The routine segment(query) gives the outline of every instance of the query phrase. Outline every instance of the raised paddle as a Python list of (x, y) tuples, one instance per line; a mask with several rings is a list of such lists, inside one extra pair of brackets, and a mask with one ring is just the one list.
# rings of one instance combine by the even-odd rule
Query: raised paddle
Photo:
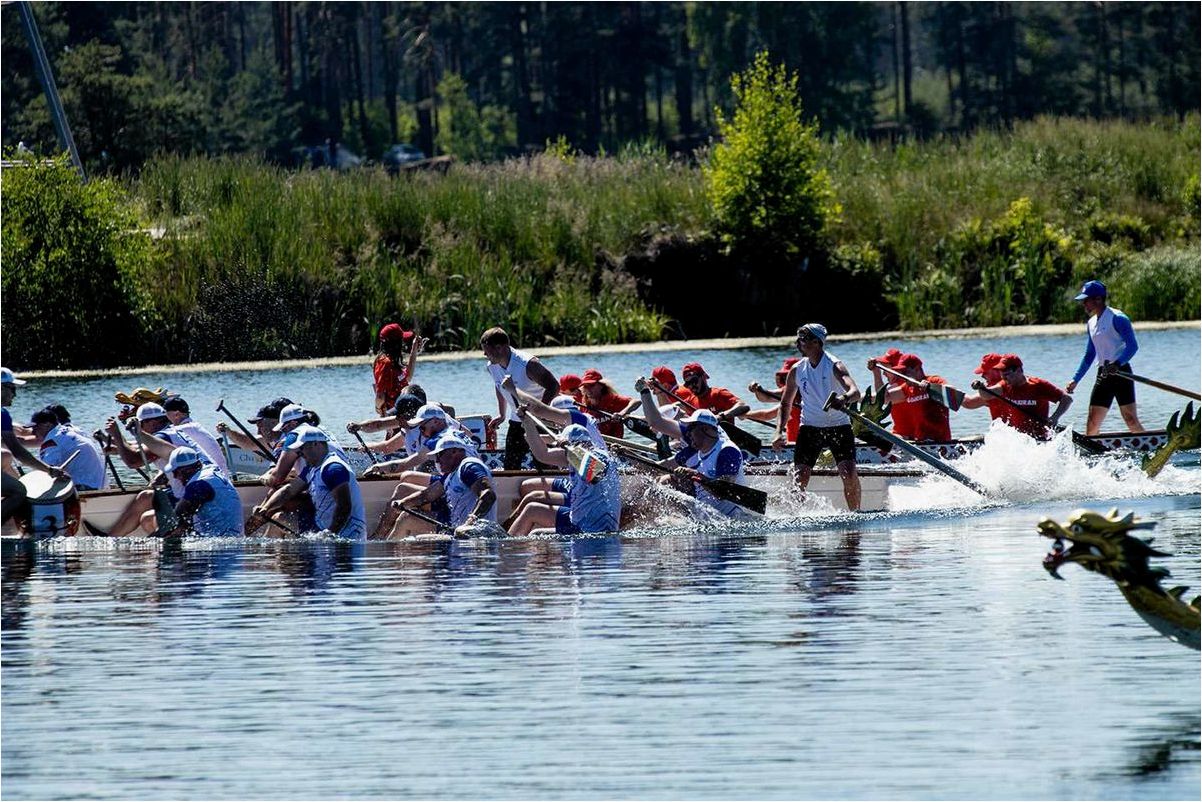
[[(141, 434), (140, 423), (134, 418), (130, 418), (127, 423), (127, 427), (133, 437), (134, 443), (141, 458), (143, 463), (148, 469), (152, 467), (152, 461), (147, 455), (141, 441)], [(138, 472), (147, 482), (149, 488), (154, 482), (145, 472), (138, 468)]]
[(976, 381), (972, 383), (973, 388), (1005, 403), (1033, 421), (1058, 432), (1069, 430), (1073, 443), (1083, 451), (1094, 455), (1105, 454), (1108, 450), (1105, 446), (1078, 433), (1070, 428), (1053, 424), (1050, 420), (1031, 411), (1002, 395), (991, 390), (980, 381)]
[(1202, 395), (1196, 392), (1134, 374), (1118, 371), (1114, 371), (1111, 375), (1117, 376), (1138, 382), (1192, 399), (1202, 401)]
[[(767, 501), (767, 493), (756, 488), (700, 476), (692, 476), (692, 480), (702, 486), (716, 497), (734, 503), (761, 514), (765, 513)], [(675, 476), (676, 471), (636, 452), (625, 445), (613, 445), (611, 449), (624, 458), (658, 472)]]
[(224, 405), (223, 399), (219, 399), (218, 403), (216, 407), (216, 411), (223, 412), (231, 419), (240, 430), (254, 445), (259, 454), (265, 458), (270, 464), (274, 464), (276, 459), (260, 442), (256, 436), (252, 435), (245, 425)]
[[(965, 393), (953, 387), (941, 383), (927, 382), (926, 388), (929, 398), (936, 403), (952, 411), (960, 409), (965, 398)], [(911, 385), (917, 387), (923, 387), (923, 380), (919, 380), (877, 363), (877, 368), (884, 372), (902, 380)]]
[(93, 436), (101, 446), (107, 468), (109, 469), (116, 484), (121, 491), (125, 490), (123, 483), (115, 467), (108, 450), (108, 442), (103, 436), (101, 430), (96, 430), (93, 434)]
[[(988, 492), (982, 485), (911, 443), (895, 435), (867, 417), (854, 410), (844, 407), (841, 411), (858, 421), (881, 438), (887, 440), (912, 456), (926, 463), (937, 470), (983, 496), (987, 496)], [(824, 404), (824, 410), (829, 409), (838, 395), (832, 391)]]
[[(759, 456), (762, 450), (763, 445), (759, 438), (754, 435), (739, 428), (729, 421), (720, 421), (722, 428), (730, 438), (740, 449), (748, 452), (755, 456)], [(654, 385), (671, 398), (692, 411), (697, 411), (696, 407), (683, 399), (654, 379), (649, 379), (648, 383)]]

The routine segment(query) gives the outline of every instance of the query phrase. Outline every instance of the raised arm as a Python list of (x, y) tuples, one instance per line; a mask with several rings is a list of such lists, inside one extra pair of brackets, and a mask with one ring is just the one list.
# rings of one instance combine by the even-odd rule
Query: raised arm
[(678, 422), (664, 418), (659, 409), (645, 377), (640, 377), (635, 384), (635, 388), (639, 395), (643, 410), (644, 417), (652, 429), (673, 439), (681, 440), (684, 436)]
[(514, 383), (511, 376), (506, 376), (502, 384), (507, 391), (511, 392), (520, 404), (525, 404), (536, 417), (542, 420), (547, 421), (561, 427), (571, 423), (571, 416), (570, 411), (553, 408), (543, 401), (517, 388)]
[(559, 467), (567, 467), (568, 463), (566, 452), (559, 448), (549, 448), (543, 440), (541, 433), (534, 420), (533, 416), (528, 409), (519, 408), (519, 415), (522, 421), (523, 431), (533, 456), (536, 460), (545, 464), (555, 465)]

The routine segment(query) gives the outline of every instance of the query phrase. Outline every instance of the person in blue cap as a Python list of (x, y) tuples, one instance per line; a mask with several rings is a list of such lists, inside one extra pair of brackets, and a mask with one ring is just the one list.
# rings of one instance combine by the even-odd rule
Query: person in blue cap
[(1096, 358), (1099, 364), (1097, 377), (1090, 398), (1086, 429), (1087, 436), (1097, 434), (1112, 403), (1117, 399), (1122, 417), (1130, 432), (1145, 432), (1137, 414), (1134, 382), (1121, 376), (1132, 373), (1129, 362), (1137, 351), (1138, 346), (1131, 321), (1123, 312), (1108, 306), (1106, 287), (1101, 281), (1091, 280), (1085, 283), (1075, 300), (1080, 301), (1088, 316), (1086, 350), (1078, 368), (1065, 389), (1071, 395)]

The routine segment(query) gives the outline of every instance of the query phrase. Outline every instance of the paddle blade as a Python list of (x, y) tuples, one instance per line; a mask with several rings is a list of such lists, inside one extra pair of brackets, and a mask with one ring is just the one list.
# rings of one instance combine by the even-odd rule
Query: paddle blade
[(704, 482), (706, 489), (713, 495), (721, 499), (734, 502), (755, 512), (763, 514), (766, 510), (767, 500), (767, 493), (752, 487), (723, 481), (713, 480)]
[(625, 416), (622, 421), (628, 429), (635, 434), (654, 441), (657, 436), (656, 432), (651, 428), (650, 424), (643, 420), (629, 416)]
[(944, 384), (936, 383), (930, 383), (928, 386), (928, 396), (937, 403), (952, 411), (956, 411), (960, 409), (965, 398), (965, 393), (953, 387)]
[(752, 454), (754, 456), (759, 456), (762, 450), (762, 444), (758, 437), (737, 427), (728, 421), (723, 421), (721, 425), (723, 429), (734, 444), (742, 450)]

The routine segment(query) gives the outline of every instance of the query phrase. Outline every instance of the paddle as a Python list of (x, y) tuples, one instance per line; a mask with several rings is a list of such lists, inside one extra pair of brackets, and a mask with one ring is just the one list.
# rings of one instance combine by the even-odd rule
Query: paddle
[[(148, 468), (151, 468), (152, 462), (146, 453), (140, 438), (141, 435), (140, 424), (135, 418), (131, 418), (127, 423), (127, 428), (132, 434), (135, 445), (144, 465)], [(148, 487), (154, 482), (145, 472), (138, 468), (138, 472), (147, 482)]]
[(1001, 401), (1020, 412), (1029, 419), (1035, 422), (1059, 432), (1069, 429), (1073, 443), (1082, 450), (1090, 454), (1097, 455), (1106, 453), (1108, 449), (1103, 445), (1086, 437), (1067, 427), (1053, 424), (1050, 420), (1031, 411), (1000, 394), (991, 390), (978, 380), (972, 383), (973, 388)]
[[(767, 492), (747, 486), (700, 476), (692, 476), (692, 480), (706, 488), (711, 494), (720, 499), (733, 502), (761, 514), (765, 513), (767, 501)], [(624, 458), (653, 470), (669, 475), (676, 475), (675, 469), (661, 465), (657, 462), (642, 455), (625, 445), (613, 444), (612, 449)]]
[(1118, 371), (1113, 372), (1115, 373), (1110, 374), (1138, 382), (1192, 399), (1202, 401), (1202, 395), (1192, 391), (1169, 384), (1134, 374)]
[(658, 455), (657, 449), (647, 446), (627, 441), (620, 438), (616, 438), (606, 435), (602, 435), (603, 440), (610, 445), (616, 445), (631, 449), (636, 450), (649, 455)]
[(585, 410), (605, 420), (618, 420), (633, 433), (651, 440), (656, 440), (657, 434), (645, 420), (633, 416), (607, 412), (590, 406), (583, 406)]
[[(893, 434), (857, 411), (844, 407), (841, 411), (858, 421), (881, 438), (887, 440), (912, 456), (922, 461), (951, 478), (983, 496), (987, 497), (988, 493), (984, 486), (907, 441)], [(829, 409), (837, 395), (833, 391), (824, 402), (824, 410)]]
[(240, 430), (254, 445), (259, 454), (263, 456), (270, 464), (274, 464), (277, 458), (264, 448), (256, 436), (252, 435), (245, 425), (224, 405), (223, 399), (219, 399), (218, 403), (216, 407), (216, 411), (224, 412), (235, 424)]
[[(965, 398), (965, 393), (953, 387), (941, 383), (928, 382), (926, 388), (928, 396), (931, 400), (952, 411), (960, 409)], [(922, 387), (924, 382), (877, 363), (877, 368), (884, 372), (902, 380), (915, 387)]]
[(447, 534), (454, 534), (454, 529), (444, 522), (430, 515), (405, 505), (397, 503), (396, 508), (407, 514), (431, 524), (436, 527), (436, 531), (440, 531)]
[(124, 491), (125, 488), (108, 451), (109, 441), (102, 434), (101, 430), (96, 430), (93, 434), (93, 436), (101, 446), (105, 461), (119, 490)]
[(374, 451), (368, 448), (367, 445), (357, 430), (351, 432), (354, 437), (359, 442), (363, 449), (368, 455), (373, 465), (378, 464), (379, 460)]
[[(742, 450), (749, 452), (754, 456), (759, 456), (763, 447), (761, 441), (754, 435), (739, 428), (729, 421), (720, 421), (721, 426), (734, 443)], [(649, 383), (654, 385), (671, 398), (692, 411), (696, 411), (696, 407), (683, 399), (654, 379), (648, 379)]]

